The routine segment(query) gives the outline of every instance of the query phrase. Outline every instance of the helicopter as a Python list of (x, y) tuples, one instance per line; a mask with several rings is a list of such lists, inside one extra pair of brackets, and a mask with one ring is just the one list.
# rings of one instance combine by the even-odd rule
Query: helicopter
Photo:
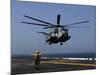
[(50, 29), (52, 30), (48, 33), (44, 32), (37, 32), (45, 35), (46, 35), (46, 43), (50, 44), (48, 45), (60, 43), (60, 45), (64, 45), (62, 44), (67, 41), (72, 37), (69, 35), (69, 28), (78, 28), (76, 27), (80, 28), (80, 26), (72, 26), (74, 25), (84, 23), (88, 23), (89, 21), (89, 20), (77, 22), (75, 23), (62, 25), (61, 23), (60, 25), (60, 19), (61, 15), (59, 13), (57, 16), (57, 24), (53, 24), (39, 19), (35, 18), (25, 15), (24, 16), (24, 17), (37, 21), (41, 23), (37, 23), (27, 22), (23, 21), (22, 23), (28, 24), (32, 25), (43, 26), (43, 29)]

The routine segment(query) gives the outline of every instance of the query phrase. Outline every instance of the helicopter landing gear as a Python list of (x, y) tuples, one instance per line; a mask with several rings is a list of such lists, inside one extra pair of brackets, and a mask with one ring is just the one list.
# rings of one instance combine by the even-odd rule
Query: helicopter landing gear
[(50, 45), (53, 43), (49, 42), (49, 46)]
[(60, 41), (60, 45), (63, 45), (62, 41), (61, 43)]

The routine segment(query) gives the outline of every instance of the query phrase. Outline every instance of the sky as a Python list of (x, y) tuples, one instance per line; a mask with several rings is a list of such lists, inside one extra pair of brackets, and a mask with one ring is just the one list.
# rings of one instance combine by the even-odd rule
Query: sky
[[(31, 54), (36, 50), (40, 50), (40, 52), (45, 53), (89, 53), (93, 52), (93, 54), (96, 50), (96, 15), (96, 8), (95, 6), (83, 5), (64, 4), (47, 3), (31, 2), (23, 2), (12, 0), (11, 7), (11, 53), (14, 54)], [(24, 17), (24, 15), (26, 15), (39, 19), (55, 24), (56, 24), (58, 14), (62, 15), (61, 16), (60, 24), (68, 24), (83, 21), (87, 20), (91, 21), (88, 23), (80, 24), (75, 26), (88, 26), (88, 28), (69, 28), (69, 35), (71, 35), (71, 37), (68, 41), (64, 42), (62, 46), (58, 44), (46, 45), (45, 40), (46, 40), (44, 36), (40, 34), (36, 33), (40, 31), (47, 32), (51, 31), (50, 30), (46, 30), (42, 29), (44, 27), (39, 26), (35, 26), (22, 23), (20, 22), (24, 21), (37, 23), (41, 23)]]

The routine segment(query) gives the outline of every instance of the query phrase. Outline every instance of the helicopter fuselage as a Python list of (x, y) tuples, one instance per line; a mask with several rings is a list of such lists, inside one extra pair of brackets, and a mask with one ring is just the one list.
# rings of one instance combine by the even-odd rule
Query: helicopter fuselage
[(69, 40), (71, 36), (70, 37), (68, 33), (68, 29), (66, 30), (62, 29), (64, 28), (59, 27), (59, 28), (56, 29), (56, 27), (54, 30), (48, 38), (47, 38), (46, 42), (48, 42), (50, 44), (55, 43), (59, 43), (60, 41), (61, 44), (66, 41)]

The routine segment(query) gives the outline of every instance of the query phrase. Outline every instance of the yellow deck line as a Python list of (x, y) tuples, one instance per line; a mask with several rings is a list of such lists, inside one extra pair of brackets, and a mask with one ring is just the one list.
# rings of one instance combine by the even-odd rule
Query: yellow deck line
[(58, 64), (65, 64), (72, 65), (85, 66), (95, 67), (97, 65), (95, 64), (88, 64), (84, 63), (86, 64), (82, 63), (72, 63), (66, 62), (62, 62), (50, 61), (43, 61), (40, 63), (45, 63)]

